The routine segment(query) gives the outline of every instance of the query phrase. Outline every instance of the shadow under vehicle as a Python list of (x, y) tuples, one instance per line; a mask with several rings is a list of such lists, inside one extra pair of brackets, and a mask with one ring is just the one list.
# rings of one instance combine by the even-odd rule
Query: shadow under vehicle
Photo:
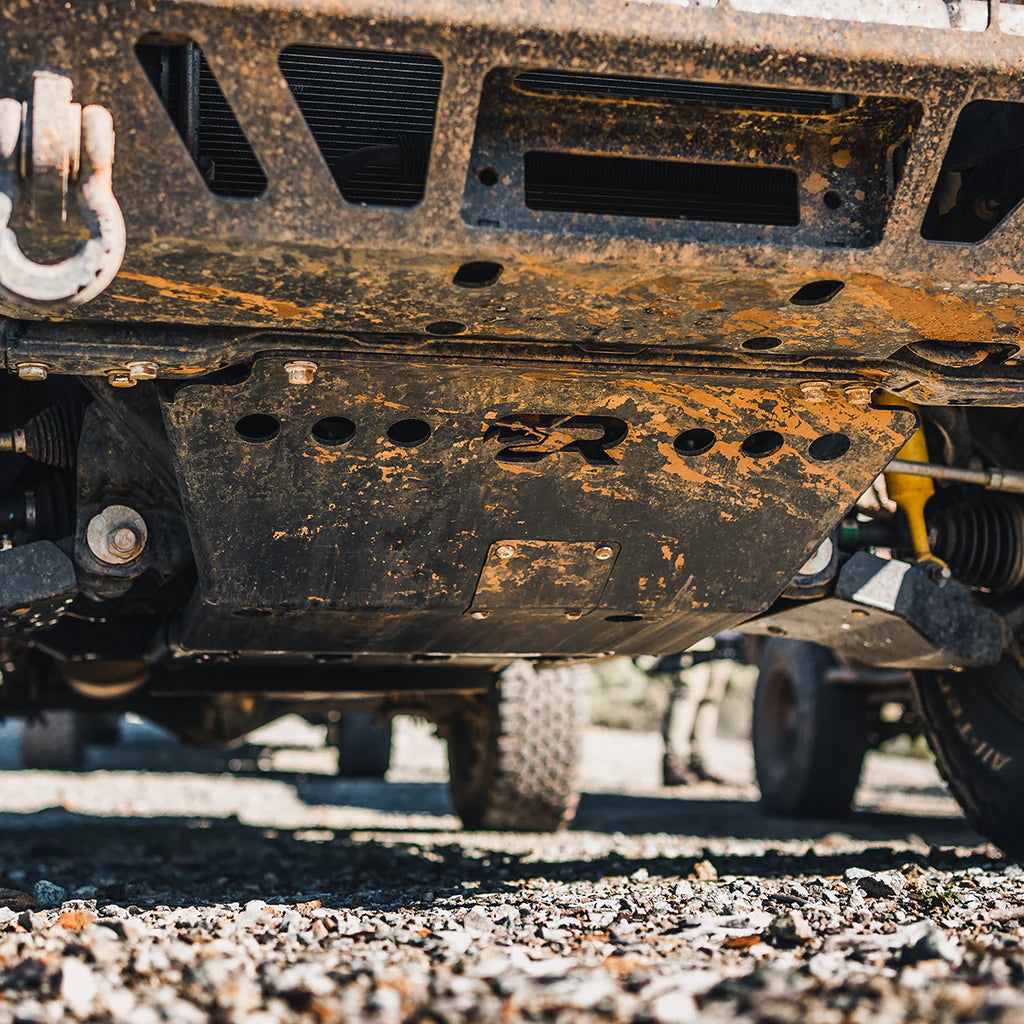
[[(819, 642), (870, 666), (911, 670), (929, 737), (971, 821), (1010, 851), (1023, 852), (1024, 688), (1017, 635), (1024, 620), (1024, 482), (1018, 204), (1024, 193), (1020, 5), (851, 2), (829, 23), (795, 0), (505, 5), (398, 0), (381, 12), (343, 0), (104, 5), (0, 1), (0, 346), (7, 371), (0, 385), (0, 710), (135, 710), (192, 738), (227, 744), (282, 711), (426, 715), (448, 739), (456, 803), (467, 822), (484, 827), (557, 827), (573, 812), (587, 660), (677, 651), (728, 627)], [(901, 515), (874, 525), (847, 516), (882, 471)]]

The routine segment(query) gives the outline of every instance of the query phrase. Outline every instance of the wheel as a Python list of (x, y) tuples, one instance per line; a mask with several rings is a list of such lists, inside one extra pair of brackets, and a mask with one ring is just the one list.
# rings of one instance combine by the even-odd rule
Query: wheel
[(848, 815), (869, 743), (869, 717), (864, 694), (856, 688), (825, 683), (824, 673), (838, 663), (832, 651), (812, 643), (775, 638), (764, 646), (755, 690), (752, 733), (756, 775), (764, 808), (776, 814), (804, 817), (835, 817)]
[(467, 828), (489, 830), (555, 831), (569, 824), (578, 805), (584, 734), (589, 721), (590, 670), (585, 668), (535, 668), (527, 662), (515, 662), (497, 675), (475, 708), (455, 715), (450, 723), (448, 741), (451, 793), (454, 807)]
[(392, 737), (392, 723), (390, 719), (382, 721), (372, 713), (343, 713), (338, 722), (329, 724), (328, 740), (338, 751), (338, 777), (383, 779), (390, 765)]
[(20, 748), (23, 767), (27, 769), (54, 770), (75, 770), (84, 766), (88, 734), (87, 716), (71, 711), (47, 711), (25, 722), (21, 735)]
[(1019, 755), (1024, 742), (1024, 669), (1007, 655), (997, 666), (959, 671), (913, 673), (913, 682), (925, 728), (940, 771), (973, 827), (1013, 857), (1024, 857), (1024, 808), (1020, 797), (1024, 782), (1024, 758)]

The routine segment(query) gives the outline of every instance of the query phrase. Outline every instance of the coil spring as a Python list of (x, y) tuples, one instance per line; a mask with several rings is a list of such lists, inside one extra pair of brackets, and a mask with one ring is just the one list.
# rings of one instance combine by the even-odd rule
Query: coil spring
[(1006, 495), (996, 494), (971, 495), (958, 492), (955, 501), (944, 501), (934, 512), (929, 506), (928, 519), (935, 532), (934, 552), (948, 565), (954, 577), (973, 587), (1004, 593), (1015, 589), (1024, 583), (1024, 508), (1020, 501)]

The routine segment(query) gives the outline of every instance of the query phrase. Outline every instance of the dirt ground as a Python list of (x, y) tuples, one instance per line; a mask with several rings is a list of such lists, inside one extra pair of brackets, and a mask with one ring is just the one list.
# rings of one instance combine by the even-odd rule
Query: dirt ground
[[(556, 836), (462, 833), (447, 801), (443, 747), (421, 723), (399, 720), (388, 781), (338, 781), (318, 730), (288, 719), (257, 736), (257, 745), (229, 757), (182, 748), (141, 723), (130, 724), (119, 747), (92, 749), (86, 773), (18, 772), (15, 726), (0, 728), (0, 817), (0, 884), (15, 891), (0, 910), (0, 1022), (77, 1019), (148, 1024), (161, 1021), (331, 1021), (622, 1020), (676, 1022), (693, 1020), (854, 1021), (911, 1019), (1024, 1021), (1024, 957), (1019, 946), (1024, 912), (1024, 873), (968, 829), (929, 762), (871, 754), (854, 816), (844, 821), (789, 821), (763, 816), (756, 804), (748, 745), (721, 740), (710, 765), (727, 782), (670, 790), (659, 786), (660, 747), (656, 734), (595, 728), (588, 733), (583, 797), (573, 829)], [(16, 893), (35, 897), (29, 909)]]

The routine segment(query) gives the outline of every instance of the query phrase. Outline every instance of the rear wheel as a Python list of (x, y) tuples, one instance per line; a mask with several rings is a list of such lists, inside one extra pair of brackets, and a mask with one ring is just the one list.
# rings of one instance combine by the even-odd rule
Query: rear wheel
[(997, 666), (953, 672), (914, 673), (914, 685), (927, 734), (940, 770), (973, 826), (1013, 857), (1024, 857), (1024, 803), (1020, 800), (1024, 778), (1024, 669), (1007, 655)]
[(755, 691), (752, 734), (756, 774), (764, 807), (775, 814), (806, 817), (838, 817), (849, 813), (869, 741), (869, 715), (863, 694), (856, 688), (826, 682), (824, 673), (838, 664), (833, 653), (825, 647), (802, 641), (771, 639), (764, 647)]
[(449, 724), (448, 747), (452, 801), (466, 828), (488, 830), (556, 831), (570, 822), (578, 805), (584, 734), (589, 721), (590, 670), (585, 668), (535, 668), (527, 662), (516, 662), (497, 675), (486, 694), (473, 708), (455, 714)]
[(20, 748), (23, 767), (27, 769), (48, 770), (76, 770), (84, 766), (89, 732), (88, 716), (72, 711), (46, 711), (25, 722), (21, 735)]
[(381, 720), (373, 713), (343, 713), (338, 722), (330, 724), (328, 728), (328, 741), (338, 749), (338, 777), (383, 779), (390, 765), (392, 738), (392, 723), (391, 719)]

